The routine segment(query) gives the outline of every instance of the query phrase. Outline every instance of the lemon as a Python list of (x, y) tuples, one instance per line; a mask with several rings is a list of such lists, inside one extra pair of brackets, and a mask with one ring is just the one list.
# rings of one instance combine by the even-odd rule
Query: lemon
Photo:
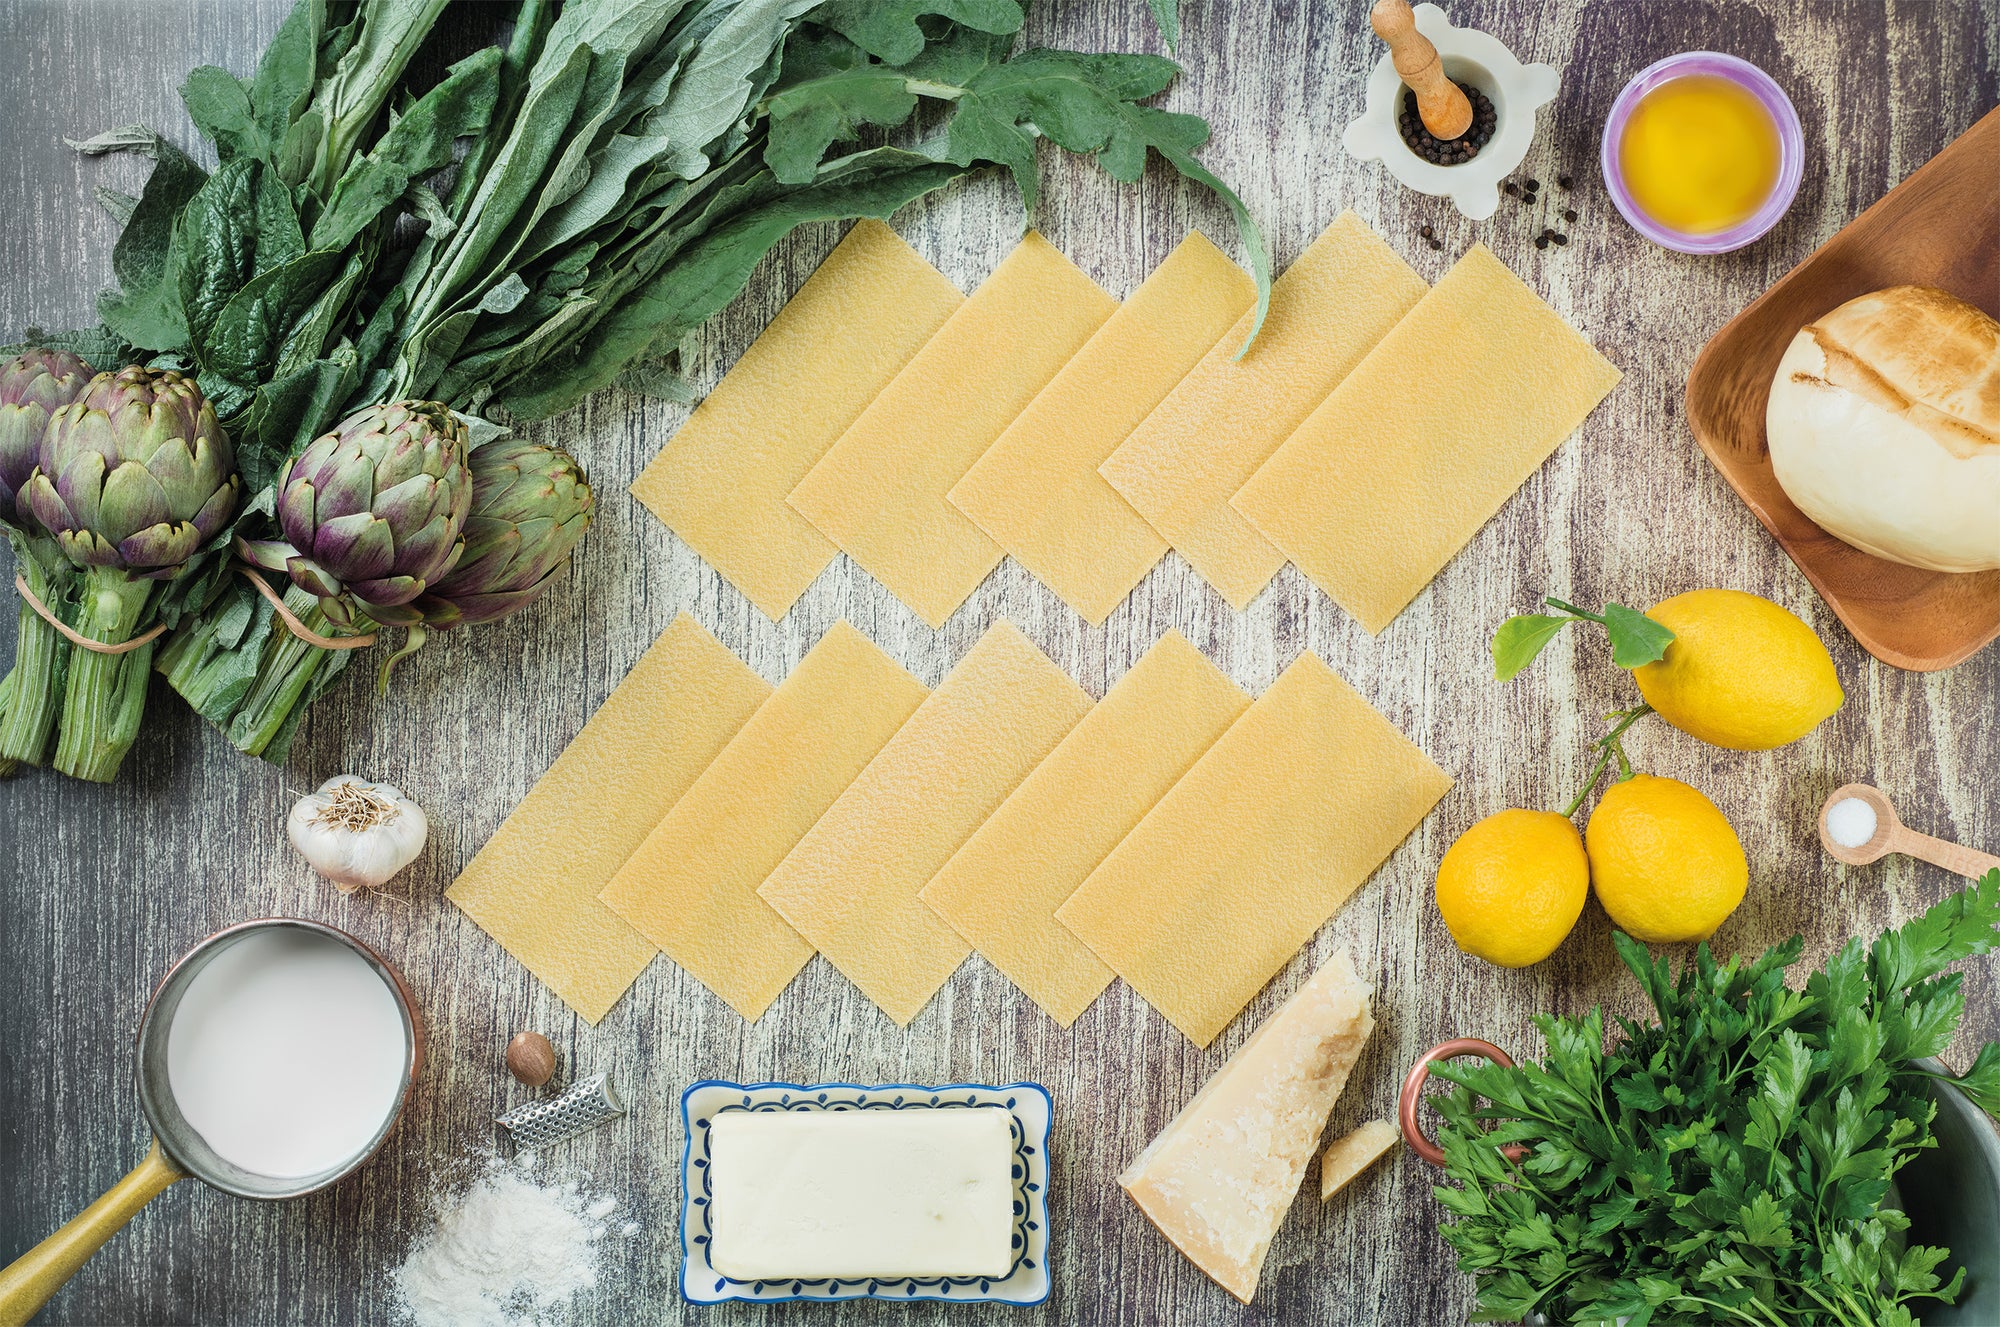
[(1762, 750), (1785, 745), (1805, 735), (1840, 708), (1845, 697), (1830, 655), (1810, 627), (1788, 610), (1756, 595), (1725, 589), (1702, 589), (1674, 596), (1657, 605), (1646, 615), (1676, 633), (1662, 660), (1636, 668), (1634, 676), (1646, 701), (1671, 724), (1712, 745), (1737, 750)]
[(1592, 814), (1585, 833), (1592, 883), (1602, 907), (1618, 927), (1648, 944), (1706, 939), (1740, 904), (1747, 888), (1747, 862), (1735, 830), (1710, 800), (1695, 788), (1673, 779), (1638, 774), (1607, 789)]
[(1571, 820), (1556, 813), (1511, 809), (1494, 814), (1469, 827), (1448, 850), (1439, 864), (1436, 882), (1437, 907), (1462, 951), (1503, 967), (1520, 968), (1547, 958), (1570, 932), (1580, 914), (1588, 891), (1589, 867), (1582, 839)]

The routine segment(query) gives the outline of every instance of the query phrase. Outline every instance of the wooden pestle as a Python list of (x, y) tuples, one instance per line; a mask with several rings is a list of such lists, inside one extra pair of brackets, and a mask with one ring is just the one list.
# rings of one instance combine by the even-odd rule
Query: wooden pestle
[(1473, 111), (1468, 98), (1445, 74), (1435, 45), (1415, 28), (1415, 16), (1408, 0), (1376, 0), (1370, 13), (1371, 26), (1390, 48), (1394, 66), (1406, 85), (1414, 92), (1421, 121), (1432, 135), (1441, 140), (1451, 141), (1464, 135), (1472, 125)]

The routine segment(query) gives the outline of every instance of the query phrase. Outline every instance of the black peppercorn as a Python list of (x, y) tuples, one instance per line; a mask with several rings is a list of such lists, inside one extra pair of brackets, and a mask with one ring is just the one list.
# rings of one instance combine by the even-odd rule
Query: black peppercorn
[(1397, 119), (1399, 133), (1408, 148), (1422, 159), (1437, 165), (1456, 165), (1469, 161), (1492, 139), (1497, 123), (1497, 111), (1485, 94), (1466, 84), (1458, 85), (1473, 107), (1473, 120), (1465, 134), (1454, 140), (1440, 140), (1433, 136), (1423, 124), (1415, 104), (1414, 94), (1405, 87)]
[(1535, 246), (1539, 251), (1548, 247), (1549, 240), (1546, 233), (1536, 237), (1534, 241)]
[(1557, 182), (1558, 186), (1565, 190), (1571, 189), (1573, 185), (1573, 181), (1571, 176), (1565, 174), (1558, 177)]
[(1566, 245), (1568, 242), (1568, 237), (1565, 233), (1553, 232), (1550, 237), (1557, 245)]
[(1574, 222), (1578, 219), (1578, 215), (1576, 211), (1572, 209), (1566, 209), (1563, 213), (1563, 219), (1568, 222)]

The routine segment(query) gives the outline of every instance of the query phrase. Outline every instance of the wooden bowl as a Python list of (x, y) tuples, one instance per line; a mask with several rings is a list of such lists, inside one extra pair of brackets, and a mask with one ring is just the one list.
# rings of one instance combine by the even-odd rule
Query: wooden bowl
[(1936, 286), (2000, 317), (2000, 185), (1995, 184), (2000, 152), (2000, 109), (1987, 115), (1833, 237), (1718, 332), (1706, 345), (1689, 373), (1686, 416), (1703, 450), (1866, 650), (1893, 666), (1918, 671), (1949, 669), (2000, 635), (2000, 571), (1953, 575), (1905, 566), (1860, 551), (1821, 529), (1789, 500), (1774, 475), (1766, 446), (1765, 417), (1770, 384), (1780, 358), (1800, 328), (1853, 297), (1901, 283)]

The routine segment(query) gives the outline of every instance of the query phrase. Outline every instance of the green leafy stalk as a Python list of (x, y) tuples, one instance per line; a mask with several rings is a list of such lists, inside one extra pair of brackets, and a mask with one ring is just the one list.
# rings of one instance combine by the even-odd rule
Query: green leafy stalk
[[(333, 651), (314, 646), (281, 625), (270, 630), (251, 687), (227, 723), (227, 733), (232, 743), (244, 753), (283, 761), (284, 750), (272, 756), (270, 748), (282, 738), (286, 750), (308, 697), (318, 693), (346, 664), (352, 651)], [(324, 635), (340, 635), (344, 629), (329, 621), (318, 599), (293, 587), (286, 591), (286, 602), (308, 630)]]
[[(0, 761), (12, 767), (22, 763), (37, 765), (45, 763), (60, 712), (71, 646), (23, 597), (18, 608), (16, 652), (9, 679), (13, 691), (9, 702), (0, 713)], [(51, 611), (64, 616), (74, 612), (70, 589), (76, 580), (53, 548), (43, 557), (28, 548), (25, 536), (15, 536), (16, 566), (31, 591)]]
[[(109, 654), (72, 645), (60, 730), (53, 767), (66, 775), (97, 782), (111, 782), (137, 737), (155, 645), (151, 642), (122, 654)], [(82, 578), (75, 629), (87, 639), (114, 645), (131, 641), (143, 621), (159, 583), (130, 577), (115, 568), (91, 568)]]
[[(0, 721), (4, 721), (4, 717), (11, 705), (15, 689), (15, 678), (11, 669), (4, 677), (0, 677)], [(0, 757), (0, 779), (11, 777), (18, 771), (19, 764), (16, 760)]]
[(1267, 315), (1271, 268), (1261, 232), (1237, 194), (1192, 155), (1210, 136), (1205, 120), (1141, 104), (1169, 87), (1180, 66), (1158, 56), (1034, 49), (1011, 55), (1012, 27), (965, 28), (905, 56), (902, 45), (869, 44), (867, 27), (833, 24), (823, 10), (811, 17), (834, 30), (801, 32), (788, 49), (786, 75), (766, 107), (771, 120), (765, 159), (783, 182), (805, 182), (832, 142), (854, 139), (862, 125), (893, 126), (905, 123), (922, 97), (950, 104), (951, 116), (938, 156), (968, 168), (990, 163), (1010, 170), (1031, 212), (1039, 195), (1035, 142), (1043, 137), (1074, 153), (1093, 155), (1112, 177), (1128, 184), (1141, 178), (1150, 149), (1185, 177), (1212, 191), (1230, 208), (1247, 251), (1260, 293), (1246, 352)]
[[(1558, 1321), (1798, 1323), (1814, 1327), (1908, 1327), (1925, 1301), (1953, 1301), (1965, 1274), (1942, 1275), (1950, 1251), (1908, 1243), (1909, 1218), (1892, 1204), (1895, 1175), (1918, 1153), (1933, 1146), (1933, 1074), (1919, 1062), (1947, 1050), (1966, 1005), (1956, 963), (1994, 950), (2000, 937), (2000, 870), (1868, 946), (1854, 938), (1798, 989), (1784, 981), (1804, 946), (1796, 936), (1752, 961), (1719, 961), (1704, 943), (1678, 973), (1625, 934), (1614, 935), (1620, 955), (1654, 1005), (1653, 1021), (1622, 1020), (1609, 1048), (1601, 1009), (1578, 1019), (1539, 1017), (1548, 1058), (1514, 1067), (1456, 1062), (1435, 1070), (1458, 1089), (1437, 1099), (1450, 1184), (1434, 1191), (1452, 1217), (1442, 1229), (1465, 1271), (1478, 1278), (1480, 1320), (1519, 1321), (1536, 1312)], [(1991, 1112), (2000, 1104), (2000, 1045), (1987, 1045), (1964, 1076), (1946, 1079)], [(1510, 1143), (1523, 1149), (1516, 1163), (1501, 1149)]]

